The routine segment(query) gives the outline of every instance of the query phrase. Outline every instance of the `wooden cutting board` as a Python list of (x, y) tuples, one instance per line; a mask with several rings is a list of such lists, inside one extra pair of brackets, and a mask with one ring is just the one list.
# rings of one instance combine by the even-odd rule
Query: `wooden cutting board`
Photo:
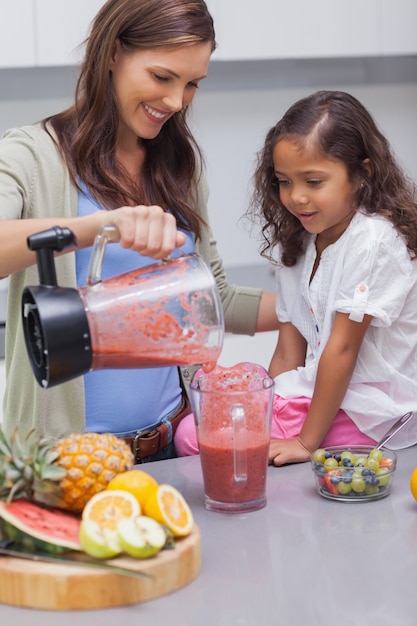
[(199, 529), (196, 525), (188, 537), (177, 540), (174, 549), (161, 551), (153, 558), (144, 560), (122, 557), (112, 559), (112, 563), (139, 570), (151, 575), (152, 579), (126, 576), (99, 569), (56, 563), (36, 562), (13, 557), (0, 556), (0, 602), (19, 607), (60, 610), (97, 609), (134, 604), (156, 598), (179, 589), (192, 581), (199, 573), (201, 565), (201, 546)]

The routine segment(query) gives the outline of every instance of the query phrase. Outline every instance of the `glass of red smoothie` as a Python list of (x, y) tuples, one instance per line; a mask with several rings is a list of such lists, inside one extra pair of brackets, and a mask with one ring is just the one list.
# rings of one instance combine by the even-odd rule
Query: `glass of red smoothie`
[(191, 383), (190, 389), (196, 423), (204, 485), (205, 499), (205, 508), (215, 511), (240, 513), (262, 509), (266, 504), (266, 480), (270, 434), (270, 425), (274, 386), (274, 382), (263, 368), (256, 364), (247, 362), (238, 364), (230, 368), (217, 367), (208, 373), (201, 367), (195, 374)]

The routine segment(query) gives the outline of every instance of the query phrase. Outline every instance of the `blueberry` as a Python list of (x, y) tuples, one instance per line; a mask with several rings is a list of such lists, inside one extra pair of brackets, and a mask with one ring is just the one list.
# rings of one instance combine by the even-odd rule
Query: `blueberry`
[(324, 466), (321, 462), (316, 462), (314, 466), (314, 468), (317, 474), (321, 476), (325, 476), (327, 472), (326, 468)]
[(341, 478), (340, 476), (336, 474), (332, 474), (330, 477), (330, 480), (331, 484), (336, 485), (340, 482)]

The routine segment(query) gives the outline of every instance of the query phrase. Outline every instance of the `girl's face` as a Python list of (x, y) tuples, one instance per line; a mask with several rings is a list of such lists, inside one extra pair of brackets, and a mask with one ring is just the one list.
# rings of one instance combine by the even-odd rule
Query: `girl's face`
[(137, 144), (137, 138), (151, 139), (157, 136), (165, 122), (175, 113), (187, 106), (193, 100), (200, 81), (206, 76), (211, 53), (211, 46), (209, 42), (166, 48), (156, 48), (125, 53), (117, 40), (113, 58), (109, 68), (119, 115), (119, 145), (126, 148)]
[(281, 201), (287, 210), (299, 220), (306, 231), (310, 233), (319, 235), (328, 243), (332, 243), (340, 237), (347, 227), (354, 214), (353, 199), (354, 186), (349, 179), (347, 168), (342, 162), (328, 159), (318, 153), (307, 145), (301, 151), (298, 144), (288, 139), (282, 139), (274, 146), (273, 155), (274, 171), (279, 183), (279, 193)]

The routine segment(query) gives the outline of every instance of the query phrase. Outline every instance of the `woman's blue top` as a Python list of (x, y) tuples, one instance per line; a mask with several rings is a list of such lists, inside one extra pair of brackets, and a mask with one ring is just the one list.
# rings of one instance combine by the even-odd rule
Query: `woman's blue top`
[[(139, 431), (158, 422), (165, 416), (174, 411), (180, 402), (181, 392), (179, 373), (176, 367), (125, 369), (107, 369), (91, 371), (84, 376), (86, 411), (86, 430), (94, 432), (111, 432), (117, 434), (125, 434)], [(154, 259), (143, 256), (136, 252), (124, 249), (116, 244), (107, 246), (103, 261), (101, 277), (104, 279), (155, 263)], [(91, 195), (83, 184), (78, 195), (78, 216), (86, 216), (98, 210), (106, 210)], [(92, 247), (76, 250), (76, 265), (77, 283), (79, 287), (86, 285), (88, 266)], [(194, 252), (194, 236), (188, 231), (184, 231), (188, 240), (180, 250), (187, 254)]]

